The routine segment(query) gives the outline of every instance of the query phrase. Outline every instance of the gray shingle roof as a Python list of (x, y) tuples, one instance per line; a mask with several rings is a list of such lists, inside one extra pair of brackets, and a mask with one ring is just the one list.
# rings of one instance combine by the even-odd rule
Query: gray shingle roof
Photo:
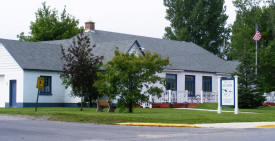
[(0, 44), (1, 42), (4, 46), (13, 57), (16, 61), (23, 69), (37, 70), (62, 71), (63, 63), (60, 57), (61, 57), (61, 50), (59, 45), (55, 45), (43, 43), (31, 42), (25, 42), (13, 40), (0, 39)]
[[(97, 30), (94, 32), (87, 32), (86, 34), (90, 36), (92, 43), (96, 43), (96, 47), (94, 50), (94, 54), (100, 56), (104, 56), (104, 62), (108, 61), (113, 57), (113, 53), (116, 46), (120, 48), (120, 51), (126, 52), (130, 48), (132, 44), (136, 41), (146, 50), (159, 54), (163, 57), (169, 57), (171, 66), (170, 64), (166, 69), (178, 69), (182, 70), (193, 71), (225, 73), (233, 73), (235, 69), (238, 64), (238, 62), (225, 61), (204, 49), (195, 44), (189, 42), (179, 41), (174, 41), (155, 38), (140, 36), (118, 33)], [(60, 43), (68, 47), (71, 43), (71, 39), (67, 39), (68, 40), (49, 41), (37, 43), (33, 43), (16, 41), (4, 40), (0, 40), (6, 47), (14, 57), (21, 66), (25, 69), (32, 69), (55, 70), (62, 71), (62, 61), (60, 58), (61, 54), (60, 47)], [(29, 49), (20, 48), (22, 46), (23, 46)], [(19, 51), (16, 50), (20, 47)]]

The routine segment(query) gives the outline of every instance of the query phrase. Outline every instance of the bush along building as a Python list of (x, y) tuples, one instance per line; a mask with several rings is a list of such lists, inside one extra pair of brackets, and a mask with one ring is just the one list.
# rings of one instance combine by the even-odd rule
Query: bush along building
[[(167, 103), (171, 103), (176, 107), (188, 103), (213, 102), (217, 102), (218, 81), (218, 77), (230, 77), (238, 64), (238, 62), (227, 61), (223, 60), (199, 46), (190, 42), (166, 40), (162, 39), (140, 36), (111, 32), (99, 30), (95, 30), (95, 22), (85, 22), (85, 34), (90, 37), (92, 44), (97, 44), (93, 51), (96, 56), (104, 56), (104, 63), (112, 59), (115, 50), (117, 46), (121, 52), (127, 52), (131, 53), (142, 54), (146, 51), (159, 54), (163, 57), (169, 57), (170, 65), (165, 68), (159, 75), (167, 79), (165, 91), (160, 98), (152, 97), (150, 99), (154, 104), (150, 103), (148, 107), (166, 107)], [(55, 106), (76, 106), (80, 99), (70, 95), (70, 89), (65, 88), (60, 77), (63, 65), (61, 50), (60, 45), (68, 46), (72, 43), (72, 39), (40, 42), (26, 42), (14, 40), (0, 39), (0, 107), (31, 107), (35, 105), (37, 92), (36, 85), (36, 79), (40, 76), (45, 78), (45, 84), (39, 99), (39, 106), (44, 106), (48, 107)], [(146, 103), (142, 106), (148, 106)]]

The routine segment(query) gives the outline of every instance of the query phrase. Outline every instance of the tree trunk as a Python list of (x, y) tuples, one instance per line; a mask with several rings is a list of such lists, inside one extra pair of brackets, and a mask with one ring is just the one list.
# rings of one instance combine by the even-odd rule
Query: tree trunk
[(83, 95), (81, 98), (81, 106), (80, 111), (83, 111)]
[(131, 113), (133, 112), (133, 105), (131, 104), (129, 104), (128, 108), (128, 112)]
[(99, 100), (95, 101), (97, 102), (97, 112), (102, 112), (103, 110), (103, 109), (99, 104)]
[(88, 100), (89, 102), (89, 106), (91, 109), (92, 105), (92, 98), (90, 96)]

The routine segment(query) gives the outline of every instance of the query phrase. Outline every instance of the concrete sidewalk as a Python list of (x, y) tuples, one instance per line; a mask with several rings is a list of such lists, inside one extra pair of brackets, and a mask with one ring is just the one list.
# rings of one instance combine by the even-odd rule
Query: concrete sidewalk
[(196, 124), (194, 125), (201, 126), (203, 128), (232, 128), (230, 129), (235, 128), (235, 129), (246, 128), (275, 128), (275, 122), (236, 122), (232, 123), (218, 123), (202, 124)]

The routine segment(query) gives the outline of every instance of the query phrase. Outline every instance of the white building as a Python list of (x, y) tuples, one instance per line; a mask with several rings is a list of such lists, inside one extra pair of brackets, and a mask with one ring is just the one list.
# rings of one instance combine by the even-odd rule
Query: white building
[[(39, 106), (75, 106), (79, 99), (71, 97), (65, 89), (59, 76), (62, 64), (57, 64), (61, 61), (55, 61), (61, 59), (56, 55), (60, 55), (60, 52), (55, 53), (54, 51), (48, 52), (52, 48), (57, 46), (48, 45), (46, 44), (25, 42), (9, 40), (2, 40), (1, 38), (0, 43), (0, 107), (31, 107), (35, 104), (37, 95), (37, 91), (36, 85), (37, 77), (42, 76), (44, 77), (46, 82), (44, 87), (39, 98)], [(48, 64), (57, 65), (59, 70), (54, 69)]]
[[(233, 62), (225, 61), (193, 43), (180, 41), (174, 41), (126, 34), (95, 30), (93, 21), (86, 23), (86, 35), (90, 36), (91, 42), (97, 44), (93, 54), (100, 56), (104, 56), (104, 62), (113, 59), (115, 47), (119, 47), (120, 51), (129, 52), (142, 53), (147, 50), (159, 54), (163, 57), (169, 57), (170, 65), (166, 67), (161, 75), (167, 78), (167, 90), (173, 91), (168, 96), (166, 91), (161, 98), (153, 98), (154, 101), (159, 103), (171, 101), (175, 103), (182, 103), (183, 101), (196, 102), (203, 91), (204, 95), (207, 93), (213, 96), (217, 93), (217, 80), (218, 76), (223, 77), (230, 77), (239, 62)], [(0, 39), (0, 107), (27, 107), (34, 106), (37, 94), (36, 81), (37, 77), (41, 76), (45, 78), (45, 85), (39, 99), (39, 106), (76, 106), (80, 99), (69, 96), (70, 91), (65, 89), (59, 76), (60, 72), (62, 72), (63, 62), (61, 59), (61, 53), (60, 44), (63, 44), (65, 47), (71, 44), (72, 39), (54, 41), (40, 42), (25, 42), (12, 40)]]

